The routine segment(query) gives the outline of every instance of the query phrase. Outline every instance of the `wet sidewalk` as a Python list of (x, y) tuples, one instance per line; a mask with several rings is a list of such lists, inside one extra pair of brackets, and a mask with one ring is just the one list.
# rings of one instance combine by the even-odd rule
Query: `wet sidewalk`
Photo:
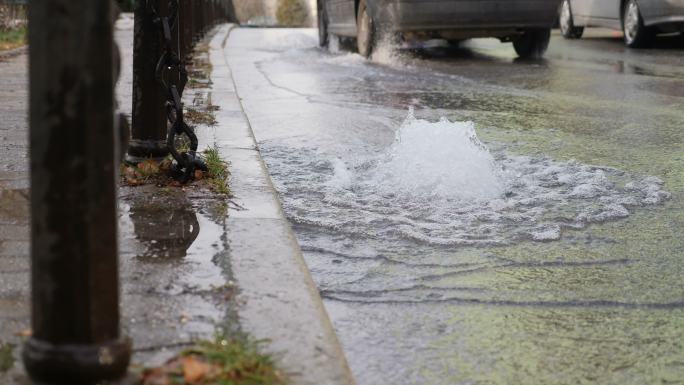
[[(234, 292), (227, 263), (225, 234), (226, 200), (195, 187), (159, 189), (153, 185), (139, 188), (125, 187), (120, 188), (119, 214), (122, 315), (123, 334), (134, 340), (134, 363), (148, 365), (159, 364), (197, 339), (209, 339), (225, 325), (231, 325), (231, 301)], [(4, 348), (3, 362), (8, 365), (8, 354), (11, 350), (15, 363), (1, 383), (10, 383), (23, 376), (19, 360), (20, 346), (30, 329), (29, 277), (29, 182), (27, 108), (28, 89), (27, 68), (27, 53), (1, 59), (0, 66), (3, 87), (0, 92), (2, 163), (0, 174), (0, 343)], [(132, 19), (125, 17), (117, 25), (117, 40), (123, 54), (124, 69), (119, 84), (119, 100), (125, 112), (130, 112), (130, 96), (123, 91), (131, 88)]]
[[(230, 184), (235, 196), (231, 201), (196, 184), (183, 188), (148, 186), (119, 188), (119, 209), (122, 333), (132, 338), (134, 345), (134, 365), (147, 366), (161, 363), (199, 339), (212, 339), (215, 333), (247, 332), (255, 338), (272, 340), (268, 351), (278, 354), (279, 365), (292, 376), (294, 384), (352, 384), (353, 380), (319, 297), (262, 162), (232, 82), (231, 74), (223, 56), (223, 47), (232, 26), (216, 28), (205, 55), (213, 64), (212, 89), (190, 88), (183, 97), (187, 106), (209, 102), (216, 106), (217, 125), (197, 127), (200, 147), (216, 146), (224, 159), (229, 162), (232, 174)], [(19, 359), (22, 340), (30, 331), (29, 273), (29, 237), (27, 117), (27, 55), (23, 54), (0, 61), (0, 112), (3, 117), (0, 127), (3, 166), (0, 170), (0, 346), (0, 355), (11, 353), (15, 362), (12, 369), (0, 376), (1, 384), (22, 383), (23, 373)], [(123, 112), (131, 112), (132, 19), (125, 15), (117, 24), (116, 38), (122, 53), (122, 74), (117, 90)]]

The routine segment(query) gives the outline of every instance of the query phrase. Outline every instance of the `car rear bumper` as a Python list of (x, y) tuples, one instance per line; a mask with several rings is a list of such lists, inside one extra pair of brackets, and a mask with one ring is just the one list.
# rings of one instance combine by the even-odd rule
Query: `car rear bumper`
[(550, 28), (556, 20), (559, 5), (561, 0), (375, 0), (374, 5), (374, 18), (384, 27), (398, 32), (481, 29), (510, 29), (535, 27)]

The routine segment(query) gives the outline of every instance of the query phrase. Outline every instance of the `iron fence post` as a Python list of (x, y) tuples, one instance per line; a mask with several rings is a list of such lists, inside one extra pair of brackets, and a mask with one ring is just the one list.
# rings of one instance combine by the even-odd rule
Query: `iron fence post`
[(51, 384), (91, 384), (102, 380), (115, 379), (125, 374), (130, 357), (130, 342), (119, 335), (119, 309), (116, 182), (114, 115), (115, 49), (113, 42), (114, 9), (111, 0), (51, 0), (47, 1), (31, 1), (29, 7), (30, 103), (31, 233), (32, 336), (24, 345), (23, 360), (28, 373), (35, 381)]
[(131, 137), (126, 158), (129, 163), (137, 163), (148, 158), (161, 159), (169, 153), (166, 147), (167, 123), (164, 106), (165, 96), (155, 77), (156, 66), (162, 51), (162, 40), (160, 34), (160, 26), (155, 21), (156, 16), (153, 11), (153, 7), (158, 12), (164, 12), (166, 1), (162, 0), (136, 0), (134, 11), (134, 28), (132, 118)]
[(181, 8), (179, 22), (179, 29), (181, 36), (181, 52), (179, 52), (179, 57), (183, 60), (187, 59), (190, 55), (192, 48), (192, 16), (191, 18), (192, 13), (191, 0), (180, 0)]

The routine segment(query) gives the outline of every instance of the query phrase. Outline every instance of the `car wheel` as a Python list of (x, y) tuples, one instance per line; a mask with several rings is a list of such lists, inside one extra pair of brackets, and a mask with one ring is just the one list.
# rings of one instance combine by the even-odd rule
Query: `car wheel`
[(538, 59), (542, 57), (546, 51), (548, 47), (550, 39), (550, 29), (529, 29), (520, 36), (513, 40), (513, 45), (516, 52), (522, 59)]
[(375, 46), (375, 40), (376, 36), (374, 24), (367, 9), (365, 0), (361, 0), (359, 6), (357, 18), (357, 46), (359, 54), (367, 58), (370, 57)]
[(559, 19), (559, 24), (561, 33), (564, 38), (569, 39), (579, 39), (582, 35), (585, 27), (575, 27), (571, 7), (570, 0), (564, 0), (562, 4)]
[(318, 35), (319, 39), (319, 46), (323, 47), (327, 47), (329, 43), (328, 22), (328, 17), (327, 12), (325, 8), (325, 0), (318, 0), (317, 3)]
[(638, 48), (647, 47), (651, 42), (654, 32), (645, 26), (636, 0), (628, 0), (624, 8), (622, 20), (624, 39), (626, 45), (631, 48)]

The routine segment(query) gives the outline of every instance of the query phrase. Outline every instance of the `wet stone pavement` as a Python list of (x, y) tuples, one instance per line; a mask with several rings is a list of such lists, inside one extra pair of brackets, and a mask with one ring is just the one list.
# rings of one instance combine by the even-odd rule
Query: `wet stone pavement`
[(2, 68), (2, 87), (0, 87), (0, 115), (2, 119), (0, 123), (0, 176), (0, 343), (18, 345), (20, 340), (17, 334), (29, 327), (29, 305), (28, 299), (29, 263), (29, 216), (28, 146), (26, 114), (26, 101), (28, 96), (26, 74), (27, 58), (26, 53), (8, 57), (0, 57), (0, 68)]
[[(119, 190), (119, 222), (122, 307), (122, 333), (135, 340), (133, 364), (159, 364), (197, 339), (211, 339), (216, 332), (235, 332), (222, 329), (235, 317), (231, 303), (235, 294), (228, 261), (226, 231), (228, 204), (226, 200), (201, 187), (173, 188), (159, 188), (155, 186), (124, 187)], [(21, 373), (19, 358), (21, 342), (30, 327), (29, 310), (29, 233), (27, 119), (27, 54), (0, 59), (0, 146), (0, 193), (0, 346), (11, 346), (16, 364), (9, 373), (0, 375), (2, 385), (14, 383)], [(132, 18), (125, 14), (117, 23), (116, 38), (122, 53), (122, 73), (117, 90), (122, 111), (130, 114)], [(190, 104), (200, 90), (189, 90), (185, 96)]]

